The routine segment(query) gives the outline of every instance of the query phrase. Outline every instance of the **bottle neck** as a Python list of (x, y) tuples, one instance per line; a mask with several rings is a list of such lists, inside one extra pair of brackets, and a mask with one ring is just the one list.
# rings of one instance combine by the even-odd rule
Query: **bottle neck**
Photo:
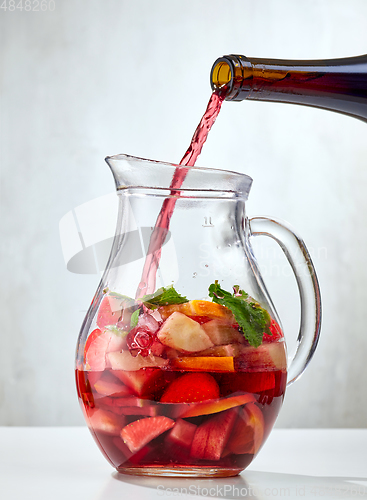
[(304, 61), (250, 58), (240, 55), (231, 55), (216, 59), (211, 72), (211, 85), (213, 90), (226, 85), (226, 100), (238, 101), (248, 99), (285, 102), (308, 105), (336, 111), (367, 120), (367, 55), (341, 59), (317, 60), (308, 60)]

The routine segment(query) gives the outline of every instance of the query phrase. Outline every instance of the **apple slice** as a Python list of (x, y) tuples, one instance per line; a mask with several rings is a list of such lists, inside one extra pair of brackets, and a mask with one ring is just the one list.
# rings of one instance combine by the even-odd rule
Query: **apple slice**
[(151, 355), (144, 357), (139, 354), (135, 357), (131, 355), (129, 351), (125, 351), (121, 352), (111, 352), (106, 356), (111, 364), (112, 370), (135, 371), (139, 370), (146, 367), (161, 367), (167, 365), (169, 361), (165, 359)]
[(239, 372), (223, 374), (221, 378), (221, 394), (224, 396), (229, 396), (236, 392), (257, 393), (270, 390), (275, 388), (276, 380), (275, 374), (278, 372), (272, 371), (255, 371), (253, 372)]
[(263, 344), (256, 348), (252, 347), (243, 347), (236, 361), (236, 370), (241, 371), (246, 371), (250, 368), (252, 370), (260, 369), (263, 370), (286, 370), (287, 366), (285, 343), (281, 341), (279, 342), (267, 343)]
[(186, 449), (190, 449), (197, 427), (198, 426), (194, 424), (181, 419), (178, 419), (175, 424), (166, 437), (166, 441), (170, 444), (179, 446)]
[(174, 358), (170, 360), (172, 366), (180, 370), (191, 371), (218, 372), (235, 372), (234, 363), (234, 358), (226, 356), (222, 357), (206, 356), (186, 356), (188, 357)]
[(203, 328), (209, 337), (213, 344), (218, 346), (220, 345), (231, 344), (235, 343), (244, 344), (245, 340), (244, 335), (240, 333), (237, 329), (233, 328), (228, 322), (222, 320), (214, 319), (202, 325)]
[(214, 377), (207, 373), (187, 373), (177, 378), (167, 387), (160, 400), (161, 402), (168, 403), (182, 403), (201, 402), (216, 399), (220, 396), (220, 391), (219, 387)]
[(175, 423), (174, 420), (164, 416), (158, 416), (154, 417), (148, 417), (134, 421), (126, 426), (121, 431), (121, 436), (124, 442), (132, 453), (137, 452), (152, 440), (173, 427)]
[(102, 432), (106, 434), (116, 436), (120, 435), (121, 429), (125, 425), (125, 421), (124, 417), (118, 416), (112, 412), (101, 409), (97, 409), (89, 415), (88, 424), (92, 430)]
[(264, 417), (259, 407), (254, 403), (250, 403), (240, 410), (232, 435), (225, 450), (237, 454), (256, 454), (258, 451), (262, 443), (264, 435)]
[(154, 417), (158, 415), (159, 411), (159, 407), (156, 405), (149, 405), (141, 407), (133, 406), (119, 407), (117, 413), (123, 415), (128, 415), (145, 416)]
[(159, 379), (163, 379), (164, 373), (161, 369), (157, 368), (146, 368), (135, 371), (131, 371), (115, 370), (114, 375), (118, 378), (130, 389), (132, 393), (140, 397), (142, 397), (152, 393), (160, 386)]
[(215, 346), (205, 350), (198, 353), (193, 353), (192, 356), (200, 356), (207, 357), (205, 356), (224, 357), (234, 357), (238, 356), (241, 352), (241, 344), (229, 344), (227, 345), (215, 345)]
[(183, 413), (179, 416), (182, 418), (186, 418), (193, 417), (201, 415), (217, 413), (239, 406), (247, 404), (255, 401), (255, 397), (251, 394), (243, 394), (239, 395), (207, 402), (192, 404), (189, 403), (185, 405), (186, 408), (191, 407), (183, 411)]
[(102, 377), (94, 384), (94, 388), (97, 393), (102, 396), (108, 396), (115, 397), (126, 396), (130, 394), (129, 390), (126, 386), (121, 383), (111, 381), (104, 377)]
[(193, 458), (212, 460), (218, 461), (219, 460), (231, 433), (237, 416), (237, 409), (232, 409), (221, 413), (211, 418), (199, 426), (196, 431), (192, 442), (190, 454)]
[(201, 351), (213, 346), (213, 344), (199, 323), (179, 312), (174, 312), (164, 323), (160, 330), (158, 332), (157, 336), (161, 343), (165, 345), (180, 351), (193, 352)]

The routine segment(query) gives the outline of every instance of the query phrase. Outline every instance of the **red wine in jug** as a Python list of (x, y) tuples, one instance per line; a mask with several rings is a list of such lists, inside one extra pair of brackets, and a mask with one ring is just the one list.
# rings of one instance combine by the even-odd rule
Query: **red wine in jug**
[(182, 159), (179, 165), (175, 170), (170, 187), (172, 196), (166, 198), (163, 204), (150, 239), (147, 253), (140, 284), (136, 293), (136, 298), (155, 292), (156, 275), (159, 265), (161, 254), (161, 250), (167, 235), (169, 228), (170, 220), (173, 213), (179, 191), (190, 167), (194, 166), (197, 159), (207, 138), (208, 134), (220, 111), (225, 94), (224, 89), (218, 89), (213, 92), (211, 96), (206, 110), (194, 134), (189, 147)]

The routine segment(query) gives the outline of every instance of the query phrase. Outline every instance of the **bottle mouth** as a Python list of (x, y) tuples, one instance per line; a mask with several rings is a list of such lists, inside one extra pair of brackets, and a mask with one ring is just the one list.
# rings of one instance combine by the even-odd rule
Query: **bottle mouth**
[(113, 155), (105, 158), (113, 174), (117, 190), (128, 189), (152, 189), (156, 191), (161, 190), (164, 196), (168, 196), (172, 190), (171, 186), (173, 177), (180, 171), (186, 171), (183, 182), (179, 189), (181, 195), (204, 197), (238, 197), (247, 200), (252, 183), (252, 178), (247, 175), (231, 171), (196, 166), (192, 167), (186, 167), (171, 163), (141, 158), (123, 154)]
[(218, 61), (213, 67), (211, 77), (211, 81), (213, 86), (217, 89), (222, 87), (230, 82), (232, 78), (232, 72), (229, 64), (225, 61)]
[(253, 70), (251, 62), (247, 57), (240, 55), (235, 55), (231, 54), (217, 59), (212, 66), (210, 77), (210, 83), (213, 91), (220, 89), (224, 92), (225, 98), (226, 101), (237, 100), (239, 92), (244, 93), (249, 92), (248, 85), (253, 76)]

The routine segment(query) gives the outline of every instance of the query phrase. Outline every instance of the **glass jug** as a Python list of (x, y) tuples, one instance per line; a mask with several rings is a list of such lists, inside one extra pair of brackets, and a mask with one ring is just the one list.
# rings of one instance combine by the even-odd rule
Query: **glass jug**
[[(170, 190), (172, 178), (183, 167), (119, 154), (106, 159), (113, 173), (120, 202), (117, 229), (108, 264), (82, 326), (78, 341), (76, 364), (76, 377), (79, 400), (90, 431), (104, 455), (118, 472), (138, 475), (235, 476), (250, 464), (271, 431), (283, 401), (286, 386), (300, 376), (314, 353), (319, 337), (321, 310), (319, 288), (314, 268), (304, 243), (284, 222), (264, 217), (246, 218), (245, 207), (252, 181), (249, 176), (228, 171), (194, 167), (188, 169), (179, 192)], [(251, 238), (265, 234), (276, 240), (284, 252), (296, 276), (301, 300), (301, 323), (296, 352), (288, 367), (285, 342), (280, 321), (262, 279), (251, 245)], [(154, 227), (165, 200), (173, 204), (174, 210), (165, 227)], [(150, 271), (149, 284), (141, 282), (144, 265), (149, 257), (155, 264), (157, 272)], [(147, 254), (157, 233), (163, 244), (154, 256)]]

